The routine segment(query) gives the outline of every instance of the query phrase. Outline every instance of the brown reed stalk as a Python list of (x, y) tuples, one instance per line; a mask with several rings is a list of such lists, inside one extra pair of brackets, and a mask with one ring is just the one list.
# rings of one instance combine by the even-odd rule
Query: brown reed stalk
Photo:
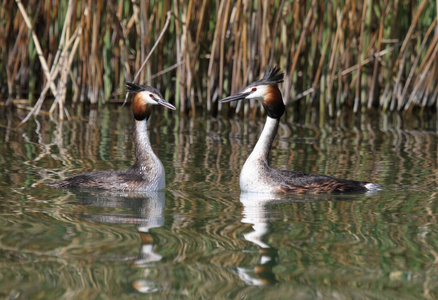
[(243, 32), (240, 28), (242, 24), (236, 16), (241, 15), (241, 11), (243, 6), (240, 0), (238, 1), (235, 6), (234, 14), (230, 17), (230, 21), (233, 25), (233, 31), (237, 33), (233, 43), (231, 45), (230, 51), (235, 51), (236, 53), (233, 62), (232, 70), (232, 74), (236, 74), (233, 81), (231, 83), (231, 87), (230, 89), (231, 93), (235, 93), (241, 84), (241, 77), (243, 50), (241, 46), (242, 42), (242, 36)]
[(229, 18), (230, 9), (231, 3), (230, 1), (225, 1), (226, 5), (225, 3), (223, 14), (224, 23), (221, 29), (220, 36), (220, 41), (219, 54), (220, 52), (219, 61), (219, 93), (222, 94), (223, 90), (224, 73), (225, 55), (225, 43), (224, 43), (227, 26), (225, 26), (225, 20), (228, 20)]
[[(428, 106), (435, 98), (436, 73), (438, 66), (431, 29), (435, 15), (431, 15), (430, 8), (436, 1), (409, 2), (414, 13), (409, 25), (399, 21), (409, 19), (401, 1), (380, 0), (362, 3), (355, 0), (324, 3), (311, 0), (293, 2), (264, 0), (255, 3), (248, 0), (224, 1), (189, 0), (137, 1), (130, 0), (66, 1), (36, 0), (37, 8), (32, 19), (33, 34), (27, 36), (28, 28), (17, 2), (3, 2), (0, 8), (0, 17), (5, 20), (0, 25), (0, 68), (7, 68), (0, 78), (9, 85), (0, 88), (0, 93), (7, 93), (9, 99), (34, 92), (41, 93), (33, 113), (43, 110), (42, 98), (52, 89), (59, 94), (59, 99), (70, 99), (69, 90), (73, 92), (73, 105), (80, 101), (95, 103), (104, 102), (110, 97), (116, 97), (124, 90), (119, 88), (136, 73), (131, 70), (142, 70), (136, 80), (162, 88), (170, 99), (176, 96), (177, 105), (182, 112), (193, 114), (205, 109), (214, 115), (223, 108), (217, 100), (260, 77), (267, 65), (279, 65), (287, 75), (282, 86), (285, 103), (305, 96), (308, 100), (291, 104), (296, 109), (309, 109), (319, 103), (320, 113), (333, 116), (344, 107), (359, 111), (361, 96), (369, 109), (375, 104), (382, 110)], [(257, 102), (240, 102), (235, 110), (256, 115), (262, 113)], [(50, 74), (51, 80), (45, 75), (39, 78), (33, 74), (42, 68), (41, 58), (45, 59)], [(56, 96), (50, 110), (62, 118), (67, 110), (58, 105)], [(172, 11), (173, 16), (166, 31), (158, 38), (167, 21), (166, 11)], [(66, 15), (68, 4), (73, 7), (71, 17), (64, 21), (60, 14)], [(43, 46), (36, 50), (30, 41), (36, 37)], [(77, 39), (71, 39), (78, 28), (83, 28)], [(63, 60), (57, 57), (63, 53), (69, 58)], [(73, 44), (77, 46), (77, 54), (73, 54)], [(159, 41), (154, 50), (152, 41)], [(379, 101), (373, 104), (380, 90)], [(374, 27), (372, 20), (379, 20)]]
[(316, 6), (317, 2), (313, 0), (310, 9), (309, 9), (305, 19), (303, 27), (298, 44), (297, 48), (295, 51), (294, 57), (293, 59), (292, 66), (289, 73), (291, 77), (292, 77), (296, 67), (301, 48), (303, 46), (304, 40), (308, 31), (312, 15)]
[[(358, 60), (357, 65), (361, 66), (362, 55), (362, 51), (363, 45), (365, 20), (367, 8), (367, 1), (363, 1), (362, 14), (360, 21), (360, 27), (359, 42), (357, 58)], [(353, 110), (354, 113), (357, 113), (359, 109), (361, 100), (360, 94), (361, 90), (361, 68), (359, 67), (357, 71), (357, 77), (355, 81), (356, 88), (355, 93), (354, 105)]]
[(39, 60), (43, 69), (44, 74), (49, 82), (51, 82), (50, 85), (51, 90), (55, 97), (56, 99), (57, 97), (56, 87), (52, 81), (47, 63), (45, 58), (44, 57), (42, 49), (38, 38), (34, 31), (31, 23), (25, 9), (24, 8), (20, 0), (16, 0), (16, 2), (19, 8), (22, 15), (24, 21), (28, 28), (31, 32), (32, 38), (35, 45)]
[[(401, 99), (404, 101), (406, 97), (408, 89), (412, 80), (423, 51), (430, 35), (437, 23), (437, 18), (435, 18), (431, 25), (429, 27), (424, 37), (416, 57), (412, 65), (411, 70), (407, 79), (404, 85), (403, 92), (402, 90)], [(412, 99), (409, 99), (404, 106), (404, 110), (408, 110), (412, 105)], [(397, 109), (402, 109), (403, 102)]]
[(408, 101), (416, 103), (420, 103), (422, 98), (427, 91), (428, 82), (433, 83), (429, 80), (436, 80), (434, 72), (431, 72), (431, 68), (434, 63), (436, 63), (436, 60), (432, 59), (432, 57), (436, 58), (438, 54), (438, 34), (436, 34), (434, 38), (422, 64), (419, 68), (419, 72), (420, 76), (418, 76), (414, 84), (414, 87), (409, 100)]
[[(384, 21), (386, 16), (389, 12), (390, 6), (387, 5), (387, 1), (384, 1), (383, 6), (385, 6), (384, 8), (380, 7), (381, 17), (379, 23), (378, 41), (377, 43), (376, 52), (380, 52), (382, 47), (383, 32), (384, 26)], [(368, 102), (367, 106), (369, 110), (372, 107), (375, 94), (375, 90), (377, 83), (377, 78), (379, 67), (379, 61), (380, 60), (376, 59), (374, 61), (373, 72), (370, 89), (368, 97)]]
[[(184, 70), (184, 64), (181, 64), (177, 69), (177, 73), (176, 73), (178, 80), (177, 79), (176, 96), (176, 101), (179, 105), (180, 111), (185, 112), (186, 110), (186, 102), (184, 90), (185, 88), (184, 83), (185, 85)], [(182, 31), (179, 25), (175, 25), (176, 39), (176, 50), (177, 64), (184, 60), (184, 51), (183, 47), (184, 47), (182, 40), (181, 42), (182, 36)], [(179, 5), (177, 0), (174, 0), (174, 14), (177, 14)]]
[[(68, 50), (73, 42), (75, 42), (69, 61), (69, 65), (71, 65), (73, 59), (72, 59), (75, 53), (79, 43), (78, 33), (80, 30), (78, 29), (72, 36), (72, 37), (65, 45), (64, 49), (58, 48), (58, 52), (52, 65), (52, 68), (50, 72), (51, 76), (53, 79), (57, 78), (59, 73), (61, 70), (62, 66), (66, 60), (65, 58), (68, 54)], [(28, 114), (22, 121), (24, 124), (33, 114), (34, 116), (38, 115), (46, 96), (46, 95), (50, 88), (52, 82), (48, 81), (43, 89), (37, 102), (33, 107)], [(59, 102), (54, 101), (50, 110), (49, 111), (51, 115)], [(65, 111), (63, 108), (60, 112)], [(67, 71), (69, 68), (67, 66)]]
[[(20, 61), (21, 53), (18, 48), (23, 38), (24, 32), (26, 28), (26, 24), (27, 23), (23, 22), (20, 27), (19, 32), (12, 51), (11, 51), (8, 56), (5, 50), (5, 57), (7, 57), (6, 61), (9, 61), (6, 65), (7, 74), (8, 88), (9, 95), (8, 96), (8, 105), (12, 102), (12, 98), (11, 96), (13, 93), (13, 78), (15, 78), (18, 69), (18, 65)], [(12, 72), (10, 71), (11, 69), (12, 67)]]
[[(328, 99), (333, 99), (332, 94), (333, 87), (335, 78), (336, 67), (338, 63), (338, 60), (335, 61), (335, 56), (337, 53), (338, 46), (340, 38), (341, 40), (342, 23), (344, 23), (344, 17), (343, 19), (344, 12), (341, 14), (339, 7), (336, 11), (336, 16), (337, 28), (334, 39), (329, 60), (328, 69), (328, 86), (327, 91), (328, 95)], [(329, 113), (331, 117), (333, 114), (333, 106), (331, 103), (329, 106)], [(348, 6), (346, 3), (344, 10), (347, 10)], [(340, 81), (339, 84), (340, 86)]]
[(419, 18), (427, 4), (428, 0), (423, 0), (420, 5), (415, 15), (401, 47), (399, 55), (395, 63), (393, 70), (395, 74), (397, 66), (398, 68), (398, 72), (395, 86), (394, 86), (392, 94), (392, 99), (390, 109), (393, 110), (396, 108), (396, 101), (400, 110), (403, 104), (403, 98), (401, 98), (401, 79), (403, 75), (404, 65), (405, 67), (406, 58), (408, 54), (406, 51), (408, 43), (409, 42), (418, 22)]
[(172, 15), (170, 10), (166, 14), (166, 20), (164, 26), (159, 35), (152, 48), (147, 55), (139, 69), (135, 75), (133, 81), (131, 82), (136, 82), (137, 79), (140, 73), (141, 73), (147, 62), (158, 45), (167, 29), (170, 22), (170, 19)]
[(272, 42), (270, 51), (269, 56), (269, 60), (268, 65), (274, 65), (279, 63), (274, 61), (276, 49), (275, 46), (276, 45), (275, 40), (278, 35), (280, 22), (280, 18), (282, 14), (284, 8), (285, 0), (281, 0), (280, 5), (279, 3), (278, 9), (276, 13), (274, 25), (273, 34), (273, 42)]
[(430, 1), (426, 0), (423, 0), (420, 4), (416, 12), (412, 22), (408, 31), (403, 41), (398, 58), (397, 59), (393, 68), (393, 72), (396, 72), (396, 69), (407, 47), (408, 43), (411, 39), (411, 37), (415, 29), (419, 19), (425, 8), (427, 3)]
[(321, 75), (323, 65), (330, 42), (332, 34), (332, 32), (330, 32), (325, 42), (318, 65), (317, 70), (315, 76), (315, 80), (314, 80), (312, 88), (315, 90), (319, 88), (319, 83)]
[[(223, 43), (222, 38), (222, 34), (225, 21), (226, 23), (224, 12), (225, 2), (227, 1), (222, 1), (219, 5), (217, 12), (217, 19), (218, 21), (215, 27), (212, 40), (207, 76), (209, 79), (209, 88), (207, 92), (207, 99), (209, 99), (207, 103), (207, 111), (212, 111), (213, 105), (216, 101), (215, 101), (222, 93), (222, 81), (219, 80), (219, 91), (214, 91), (214, 86), (216, 86), (216, 74), (218, 70), (218, 65), (216, 62), (218, 56), (219, 56), (221, 44)], [(220, 111), (221, 107), (219, 105), (218, 110)]]
[[(22, 121), (22, 123), (26, 122), (32, 114), (37, 115), (45, 98), (45, 94), (47, 93), (49, 87), (53, 90), (54, 82), (53, 82), (57, 75), (59, 65), (56, 65), (56, 70), (54, 70), (53, 66), (51, 71), (48, 71), (48, 67), (42, 54), (42, 50), (34, 32), (31, 28), (32, 26), (29, 27), (30, 23), (26, 21), (26, 23), (33, 33), (34, 41), (37, 46), (36, 46), (44, 71), (48, 72), (48, 76), (47, 89), (44, 89), (37, 103), (26, 117)], [(54, 92), (55, 97), (55, 101), (60, 107), (60, 114), (59, 119), (62, 120), (64, 111), (63, 104), (65, 95), (59, 87), (65, 87), (66, 84), (65, 79), (58, 85), (57, 91)], [(65, 34), (69, 25), (68, 19), (69, 21), (71, 18), (73, 6), (70, 0), (69, 4), (66, 17), (66, 21), (63, 28), (61, 36), (61, 40), (60, 44), (62, 44), (64, 39)], [(24, 8), (20, 2), (17, 2), (21, 12), (28, 19)], [(55, 57), (55, 64), (59, 58), (59, 55), (61, 47), (60, 47), (56, 56)], [(64, 56), (60, 56), (63, 58), (68, 54), (64, 53)], [(64, 72), (64, 77), (67, 76), (65, 72), (67, 69)]]

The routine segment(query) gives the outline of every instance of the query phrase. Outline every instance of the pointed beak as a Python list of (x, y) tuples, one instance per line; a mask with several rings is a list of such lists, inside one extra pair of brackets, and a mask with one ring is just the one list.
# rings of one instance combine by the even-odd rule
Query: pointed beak
[(155, 98), (153, 99), (156, 100), (158, 104), (159, 104), (170, 109), (175, 110), (176, 110), (176, 107), (169, 103), (163, 99), (159, 99)]
[(233, 101), (242, 100), (246, 98), (250, 93), (249, 92), (245, 93), (239, 92), (238, 94), (232, 95), (220, 100), (221, 103), (229, 102)]

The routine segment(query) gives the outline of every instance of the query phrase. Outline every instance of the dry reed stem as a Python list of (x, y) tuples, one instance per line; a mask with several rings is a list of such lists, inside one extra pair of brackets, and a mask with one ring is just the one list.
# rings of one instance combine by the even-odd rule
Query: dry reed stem
[[(166, 13), (166, 20), (163, 28), (160, 34), (154, 44), (152, 48), (149, 52), (138, 71), (136, 73), (132, 82), (136, 82), (137, 79), (139, 75), (142, 71), (150, 57), (158, 45), (163, 36), (167, 29), (170, 21), (170, 17), (172, 16), (171, 10)], [(125, 106), (129, 93), (126, 93), (125, 100), (123, 104)], [(174, 65), (174, 66), (178, 67), (181, 63), (181, 62)], [(174, 69), (172, 67), (170, 70)], [(163, 73), (163, 74), (167, 72), (167, 71)]]
[[(45, 99), (45, 95), (51, 87), (53, 93), (54, 80), (57, 76), (59, 72), (59, 65), (60, 65), (59, 60), (64, 59), (67, 54), (67, 50), (75, 38), (77, 34), (78, 30), (77, 29), (73, 35), (73, 38), (69, 41), (67, 43), (62, 52), (61, 51), (67, 28), (71, 19), (72, 10), (73, 10), (72, 2), (70, 1), (66, 16), (66, 21), (63, 28), (59, 45), (58, 50), (53, 61), (52, 68), (49, 73), (49, 77), (47, 77), (47, 81), (46, 86), (40, 96), (37, 102), (27, 115), (20, 123), (25, 123), (29, 119), (32, 114), (37, 116)], [(64, 109), (62, 105), (63, 99), (59, 97), (59, 85), (57, 90), (54, 94), (55, 98), (54, 104), (60, 104), (60, 119), (63, 120), (63, 115)], [(49, 69), (46, 62), (44, 67), (43, 67), (45, 71)], [(38, 53), (43, 53), (40, 46), (38, 52)], [(38, 58), (45, 60), (42, 54)], [(59, 84), (65, 86), (66, 83), (64, 79), (64, 82)], [(16, 3), (21, 7), (23, 5)], [(54, 111), (51, 109), (50, 114)], [(27, 25), (31, 24), (26, 22)]]
[[(368, 102), (367, 106), (369, 110), (372, 106), (375, 93), (375, 89), (377, 82), (377, 77), (379, 66), (379, 60), (375, 59), (373, 68), (373, 72), (368, 101)], [(382, 16), (379, 22), (379, 27), (378, 38), (377, 47), (376, 51), (379, 52), (381, 51), (382, 43), (383, 36), (384, 22), (386, 16), (389, 12), (389, 5), (385, 10), (381, 9)], [(386, 0), (384, 4), (385, 6), (387, 5)]]
[(406, 59), (408, 53), (406, 50), (400, 60), (398, 60), (399, 62), (398, 66), (399, 66), (398, 74), (396, 79), (396, 83), (393, 89), (391, 102), (390, 109), (392, 112), (395, 108), (396, 100), (399, 99), (399, 95), (398, 97), (399, 92), (401, 89), (400, 83), (403, 75), (403, 71)]
[(150, 76), (150, 79), (153, 79), (163, 75), (167, 73), (180, 66), (180, 65), (186, 63), (183, 61), (178, 63), (177, 63), (167, 68), (162, 70), (163, 71), (158, 72), (155, 74)]
[(396, 70), (401, 59), (406, 49), (408, 42), (409, 42), (418, 22), (419, 18), (422, 13), (428, 2), (428, 0), (423, 0), (418, 8), (418, 9), (411, 24), (407, 34), (406, 35), (404, 40), (398, 57), (393, 68), (393, 72), (396, 72)]
[[(34, 116), (38, 115), (47, 93), (50, 88), (50, 82), (48, 81), (44, 87), (43, 91), (42, 91), (38, 100), (25, 118), (20, 123), (25, 123), (33, 114)], [(57, 56), (57, 58), (61, 57), (61, 58), (66, 56), (67, 49), (68, 49), (73, 41), (75, 41), (72, 52), (71, 51), (69, 62), (69, 67), (67, 68), (69, 71), (74, 56), (79, 43), (79, 37), (77, 36), (80, 31), (79, 28), (72, 36), (72, 37), (66, 44), (61, 54)], [(55, 78), (59, 75), (60, 67), (61, 63), (55, 61), (52, 66), (51, 74), (51, 78)], [(49, 114), (52, 114), (56, 106), (55, 106), (58, 102), (54, 101), (50, 110), (49, 109)]]
[[(348, 5), (346, 4), (341, 14), (339, 8), (337, 8), (336, 13), (336, 19), (337, 27), (331, 53), (329, 60), (328, 71), (328, 80), (327, 78), (328, 86), (328, 99), (332, 99), (332, 93), (334, 82), (336, 79), (335, 77), (336, 67), (338, 63), (338, 60), (334, 61), (336, 56), (338, 47), (340, 48), (342, 44), (340, 42), (342, 39), (342, 24), (346, 22), (345, 18), (343, 17), (348, 9)], [(333, 106), (334, 105), (330, 104), (329, 109), (329, 115), (332, 116), (333, 114)], [(317, 90), (314, 87), (313, 92)], [(339, 82), (339, 86), (342, 84)]]
[(300, 52), (302, 45), (303, 47), (304, 39), (308, 31), (311, 19), (311, 17), (316, 5), (316, 1), (314, 0), (312, 2), (312, 3), (311, 7), (308, 12), (305, 19), (303, 29), (301, 33), (297, 48), (295, 51), (294, 59), (293, 60), (291, 69), (289, 73), (291, 77), (295, 70)]
[[(335, 80), (343, 77), (350, 74), (351, 73), (358, 69), (375, 60), (386, 55), (395, 50), (396, 46), (393, 46), (389, 48), (381, 51), (370, 56), (363, 60), (360, 65), (355, 65), (339, 72), (339, 73), (333, 76), (331, 80)], [(314, 87), (312, 87), (299, 94), (292, 100), (296, 101), (312, 93), (316, 90)]]
[[(420, 73), (419, 71), (420, 76), (417, 77), (416, 82), (414, 85), (413, 93), (412, 91), (409, 101), (415, 101), (415, 98), (421, 98), (421, 94), (428, 90), (427, 89), (424, 85), (425, 81), (429, 79), (431, 80), (433, 79), (435, 75), (433, 72), (429, 73), (432, 66), (432, 65), (435, 61), (431, 59), (425, 59), (422, 66), (420, 66)], [(430, 55), (434, 57), (437, 57), (438, 53), (438, 34), (437, 34), (434, 39), (432, 43), (432, 46), (428, 49), (432, 51), (430, 51)], [(432, 76), (427, 76), (428, 74)], [(428, 57), (428, 55), (425, 56)], [(435, 80), (436, 82), (436, 77)]]
[[(362, 53), (364, 34), (365, 21), (367, 6), (368, 1), (363, 1), (362, 15), (360, 25), (359, 45), (358, 50), (358, 56), (357, 54), (358, 60), (357, 65), (361, 66)], [(361, 68), (359, 67), (357, 71), (357, 78), (355, 82), (356, 86), (355, 97), (353, 111), (355, 113), (359, 110), (361, 99), (360, 100), (361, 82)]]
[[(273, 32), (273, 36), (274, 38), (278, 36), (278, 30), (280, 22), (280, 18), (284, 7), (285, 1), (286, 0), (281, 0), (275, 18), (274, 28)], [(275, 54), (274, 56), (275, 50), (275, 43), (273, 42), (271, 46), (268, 65), (274, 65), (278, 63), (274, 62)]]
[[(256, 3), (246, 0), (209, 2), (205, 0), (165, 0), (161, 2), (135, 1), (87, 1), (81, 5), (75, 0), (62, 2), (41, 0), (32, 20), (35, 36), (27, 36), (26, 24), (21, 17), (19, 7), (14, 3), (15, 15), (0, 24), (2, 31), (13, 33), (14, 39), (4, 33), (0, 34), (1, 58), (7, 61), (5, 74), (9, 95), (26, 91), (31, 81), (40, 84), (43, 92), (47, 83), (55, 85), (61, 102), (69, 83), (74, 89), (73, 104), (78, 100), (92, 102), (103, 101), (123, 84), (126, 79), (131, 77), (131, 70), (141, 70), (136, 80), (148, 81), (163, 70), (174, 69), (156, 82), (158, 86), (171, 86), (175, 77), (178, 88), (165, 91), (170, 97), (176, 96), (180, 111), (194, 113), (197, 109), (205, 109), (214, 114), (222, 109), (217, 100), (225, 93), (235, 92), (243, 86), (260, 77), (267, 65), (279, 65), (287, 75), (282, 86), (285, 103), (310, 94), (307, 102), (292, 104), (305, 109), (319, 102), (320, 112), (334, 116), (345, 105), (357, 111), (362, 103), (370, 109), (381, 87), (384, 91), (377, 103), (383, 111), (387, 108), (396, 109), (427, 105), (436, 98), (435, 88), (438, 65), (431, 33), (424, 35), (435, 18), (428, 9), (435, 1), (409, 2), (413, 9), (412, 16), (404, 16), (406, 10), (401, 8), (402, 3), (383, 0), (360, 3), (356, 0), (348, 0), (344, 2), (288, 1), (261, 0)], [(32, 61), (30, 57), (35, 51), (34, 45), (28, 42), (36, 36), (45, 49), (37, 55), (45, 59), (52, 78), (56, 66), (60, 71), (53, 80), (35, 79), (31, 70), (41, 68), (39, 58)], [(59, 58), (71, 34), (81, 25), (83, 29), (78, 48), (79, 54), (69, 63)], [(171, 22), (152, 53), (150, 49), (152, 39), (158, 41), (158, 36), (167, 21), (166, 11), (172, 11), (175, 20), (182, 20), (185, 24)], [(262, 112), (256, 102), (241, 103), (236, 106), (236, 112), (243, 109), (244, 113), (258, 114)], [(63, 21), (59, 13), (66, 14), (66, 2), (74, 7), (72, 16)], [(59, 32), (50, 30), (56, 19), (62, 20)], [(60, 108), (59, 118), (66, 110), (54, 102), (51, 109)], [(175, 56), (177, 68), (172, 68), (170, 63)], [(400, 46), (391, 45), (400, 36)], [(10, 4), (4, 4), (1, 9), (3, 14)], [(399, 23), (407, 17), (411, 24)], [(70, 45), (66, 53), (69, 58), (72, 50)], [(396, 53), (392, 56), (384, 55), (385, 51)], [(394, 85), (382, 86), (394, 79)], [(366, 69), (362, 67), (372, 61), (372, 65)], [(351, 77), (345, 77), (353, 71), (357, 72)], [(150, 56), (143, 67), (147, 52)], [(416, 99), (421, 95), (428, 99)], [(39, 98), (37, 109), (41, 109)], [(413, 41), (418, 38), (417, 46)]]
[(136, 81), (139, 75), (145, 66), (147, 62), (157, 46), (158, 46), (158, 44), (162, 38), (168, 27), (170, 20), (171, 15), (172, 15), (171, 11), (168, 11), (166, 14), (166, 21), (164, 26), (161, 32), (152, 48), (143, 62), (141, 66), (134, 77), (133, 82), (137, 82)]
[[(319, 82), (321, 75), (323, 64), (325, 59), (326, 53), (328, 49), (328, 45), (330, 44), (331, 36), (332, 36), (332, 32), (330, 32), (323, 47), (323, 50), (321, 54), (320, 60), (318, 64), (318, 67), (316, 72), (315, 79), (313, 83), (313, 88), (314, 90), (319, 88)], [(324, 105), (322, 102), (321, 105)], [(329, 109), (330, 111), (332, 110), (330, 109)]]
[[(434, 19), (434, 20), (427, 31), (424, 37), (416, 57), (412, 65), (411, 70), (407, 79), (405, 83), (404, 82), (404, 87), (401, 96), (402, 101), (406, 98), (408, 87), (409, 87), (412, 80), (418, 64), (422, 53), (426, 45), (428, 39), (432, 31), (436, 25), (437, 23), (437, 18)], [(408, 110), (412, 104), (411, 98), (404, 106), (404, 110)], [(399, 110), (402, 109), (403, 103), (400, 104), (398, 108)]]
[[(80, 40), (82, 33), (82, 28), (80, 27), (78, 28), (77, 29), (77, 35), (73, 35), (71, 39), (72, 41), (74, 38), (74, 43), (71, 51), (68, 58), (64, 60), (65, 64), (65, 68), (66, 72), (68, 72), (64, 75), (67, 76), (67, 74), (71, 77), (72, 82), (75, 82), (77, 86), (76, 80), (71, 72), (71, 66), (77, 50), (79, 46)], [(52, 113), (56, 106), (56, 102), (54, 102), (49, 112)], [(64, 51), (65, 52), (64, 56), (66, 56), (68, 52), (69, 47), (68, 43)], [(60, 84), (66, 84), (64, 83), (66, 82), (62, 83)], [(61, 106), (60, 109), (62, 109)]]
[[(223, 93), (224, 69), (223, 70), (225, 59), (225, 43), (224, 43), (227, 26), (225, 26), (225, 22), (223, 22), (220, 34), (220, 44), (219, 53), (220, 53), (219, 60), (219, 93), (221, 94)], [(229, 19), (229, 16), (231, 1), (225, 1), (225, 5), (223, 19), (224, 21)]]
[(34, 42), (37, 53), (44, 73), (48, 81), (51, 82), (50, 87), (55, 97), (56, 99), (57, 97), (56, 87), (52, 81), (47, 63), (45, 58), (44, 57), (42, 49), (37, 36), (32, 28), (32, 25), (24, 8), (20, 0), (16, 0), (16, 1), (25, 23), (30, 31), (31, 31), (32, 38)]
[[(225, 22), (223, 15), (224, 6), (226, 1), (221, 1), (221, 2), (217, 11), (217, 17), (218, 21), (215, 28), (213, 36), (211, 49), (210, 52), (210, 57), (209, 64), (207, 72), (207, 76), (210, 82), (210, 87), (214, 86), (216, 77), (215, 78), (215, 73), (213, 69), (217, 69), (219, 67), (215, 63), (218, 53), (219, 55), (220, 50), (218, 50), (218, 43), (220, 48), (220, 46), (223, 42), (221, 39), (222, 35), (221, 35), (223, 23)], [(212, 99), (218, 98), (217, 95), (222, 95), (220, 87), (219, 86), (219, 91), (215, 91), (212, 96), (210, 88), (207, 92), (207, 97), (209, 100), (207, 103), (207, 112), (212, 110), (213, 103)], [(219, 106), (219, 110), (222, 108)]]

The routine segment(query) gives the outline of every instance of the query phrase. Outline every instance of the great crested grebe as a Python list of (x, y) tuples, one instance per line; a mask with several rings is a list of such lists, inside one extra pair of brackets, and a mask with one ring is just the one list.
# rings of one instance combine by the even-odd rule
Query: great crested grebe
[(261, 80), (255, 81), (236, 94), (225, 98), (221, 100), (222, 103), (227, 102), (246, 99), (255, 99), (260, 101), (267, 113), (267, 119), (263, 130), (252, 152), (246, 161), (240, 173), (240, 186), (242, 191), (247, 192), (280, 193), (322, 193), (345, 192), (363, 192), (380, 189), (380, 185), (373, 183), (341, 179), (324, 175), (311, 174), (295, 171), (275, 169), (269, 166), (269, 152), (278, 129), (280, 119), (286, 110), (278, 84), (282, 82), (284, 75), (278, 67), (268, 67), (266, 72)]
[(173, 105), (165, 101), (159, 91), (152, 87), (139, 85), (132, 83), (126, 83), (128, 91), (134, 95), (132, 107), (135, 120), (135, 151), (136, 161), (134, 165), (130, 168), (122, 170), (96, 171), (88, 172), (79, 174), (64, 180), (57, 181), (48, 185), (58, 188), (87, 188), (113, 190), (152, 191), (160, 190), (165, 188), (165, 172), (162, 164), (158, 157), (154, 153), (150, 143), (147, 131), (147, 121), (150, 115), (153, 105), (161, 105), (173, 110), (177, 109)]

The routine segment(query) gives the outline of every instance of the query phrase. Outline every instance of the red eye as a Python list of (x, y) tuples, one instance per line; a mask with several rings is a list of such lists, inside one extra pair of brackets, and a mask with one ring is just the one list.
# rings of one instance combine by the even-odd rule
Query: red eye
[(153, 98), (153, 95), (151, 94), (148, 95), (152, 98)]
[(257, 88), (253, 87), (255, 88), (252, 88), (253, 93), (254, 92), (257, 91)]

